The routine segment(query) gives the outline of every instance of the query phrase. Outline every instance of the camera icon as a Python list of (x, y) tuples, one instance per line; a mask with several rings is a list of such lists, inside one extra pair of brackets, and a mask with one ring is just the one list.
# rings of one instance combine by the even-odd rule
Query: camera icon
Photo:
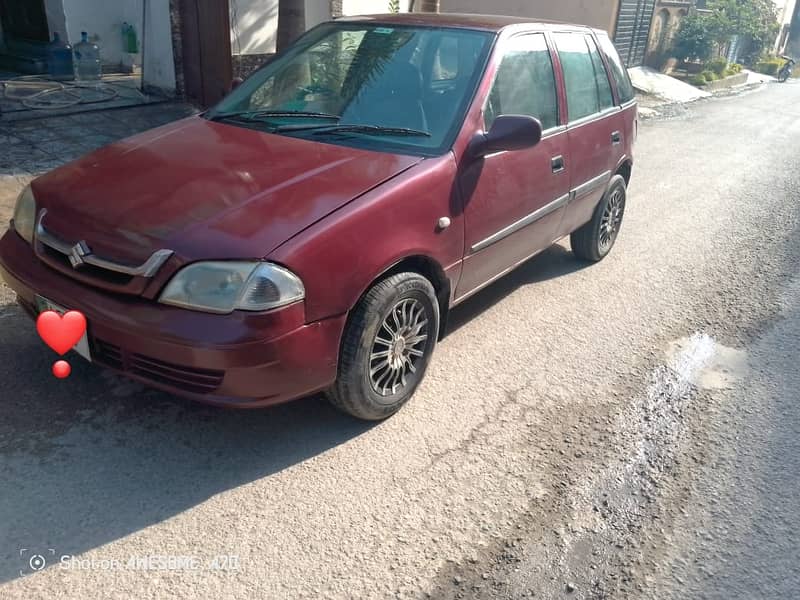
[(47, 560), (46, 555), (55, 556), (55, 549), (48, 548), (46, 552), (38, 552), (30, 549), (22, 548), (19, 552), (20, 556), (27, 564), (27, 569), (20, 569), (19, 574), (23, 577), (31, 572), (35, 572), (43, 570), (47, 565)]

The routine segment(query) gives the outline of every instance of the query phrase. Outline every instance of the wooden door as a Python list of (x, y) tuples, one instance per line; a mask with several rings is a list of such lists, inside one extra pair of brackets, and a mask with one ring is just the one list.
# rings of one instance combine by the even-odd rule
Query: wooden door
[(232, 77), (232, 58), (231, 54), (229, 8), (228, 0), (180, 0), (182, 52), (185, 91), (188, 98), (204, 107), (215, 104), (229, 91)]

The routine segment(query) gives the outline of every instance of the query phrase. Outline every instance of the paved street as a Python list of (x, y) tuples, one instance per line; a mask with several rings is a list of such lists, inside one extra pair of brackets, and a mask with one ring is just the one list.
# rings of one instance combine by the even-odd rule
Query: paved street
[[(73, 374), (61, 382), (48, 373), (55, 355), (44, 347), (7, 288), (0, 290), (0, 398), (0, 598), (20, 598), (789, 598), (800, 588), (799, 406), (797, 402), (800, 325), (800, 163), (800, 80), (722, 98), (704, 100), (642, 124), (623, 230), (611, 256), (593, 267), (575, 261), (566, 243), (554, 247), (458, 307), (419, 392), (407, 407), (386, 422), (370, 426), (342, 416), (317, 397), (268, 410), (242, 413), (201, 407), (134, 384), (71, 357)], [(30, 159), (23, 148), (35, 141), (9, 126), (0, 135), (17, 139), (14, 159), (0, 155), (0, 218), (11, 215), (14, 189), (64, 152), (48, 152), (43, 139)], [(148, 118), (178, 118), (183, 107), (165, 117), (154, 106), (102, 116), (144, 128)], [(171, 570), (157, 558), (184, 556), (194, 561)], [(29, 558), (41, 554), (48, 566), (34, 573)], [(98, 126), (92, 135), (124, 135)], [(73, 137), (78, 116), (65, 122)]]

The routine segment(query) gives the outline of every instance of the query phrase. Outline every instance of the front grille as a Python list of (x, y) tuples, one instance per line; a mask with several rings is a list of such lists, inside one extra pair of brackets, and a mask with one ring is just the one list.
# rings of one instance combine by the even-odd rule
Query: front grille
[(155, 276), (163, 265), (174, 253), (168, 249), (160, 249), (153, 252), (143, 263), (136, 265), (119, 262), (111, 258), (96, 255), (85, 240), (68, 241), (47, 230), (43, 223), (48, 211), (43, 208), (40, 212), (36, 222), (34, 241), (35, 252), (44, 262), (70, 276), (89, 284), (98, 285), (117, 292), (140, 295), (148, 280)]
[[(133, 277), (128, 275), (93, 266), (94, 265), (85, 264), (80, 267), (79, 274), (95, 279), (114, 286), (126, 286), (132, 281)], [(58, 265), (68, 274), (73, 274), (75, 271), (71, 265), (68, 256), (48, 246), (42, 245), (43, 252), (43, 256), (47, 258), (52, 266)]]
[(214, 391), (221, 385), (225, 372), (220, 370), (201, 369), (170, 363), (148, 356), (131, 352), (102, 340), (94, 338), (93, 343), (93, 357), (98, 363), (139, 376), (148, 380), (196, 393), (210, 393)]
[(124, 366), (122, 351), (120, 347), (95, 338), (92, 353), (94, 359), (98, 362), (114, 368), (122, 370)]
[(138, 354), (130, 354), (130, 371), (146, 378), (194, 392), (203, 393), (211, 392), (218, 388), (222, 381), (224, 371), (199, 369), (176, 365)]

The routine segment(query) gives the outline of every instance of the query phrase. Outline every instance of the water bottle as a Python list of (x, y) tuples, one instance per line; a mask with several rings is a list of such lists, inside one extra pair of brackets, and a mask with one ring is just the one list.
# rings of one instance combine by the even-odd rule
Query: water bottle
[(47, 60), (49, 77), (54, 80), (66, 81), (67, 80), (73, 80), (75, 76), (73, 65), (73, 50), (69, 43), (62, 41), (58, 32), (54, 32), (53, 39), (47, 46)]
[(93, 81), (100, 80), (102, 76), (102, 71), (99, 46), (89, 41), (87, 32), (81, 32), (81, 42), (74, 45), (75, 69), (75, 74), (77, 79), (83, 81)]
[(132, 54), (137, 54), (139, 51), (139, 45), (136, 31), (133, 25), (124, 22), (122, 25), (123, 51)]

